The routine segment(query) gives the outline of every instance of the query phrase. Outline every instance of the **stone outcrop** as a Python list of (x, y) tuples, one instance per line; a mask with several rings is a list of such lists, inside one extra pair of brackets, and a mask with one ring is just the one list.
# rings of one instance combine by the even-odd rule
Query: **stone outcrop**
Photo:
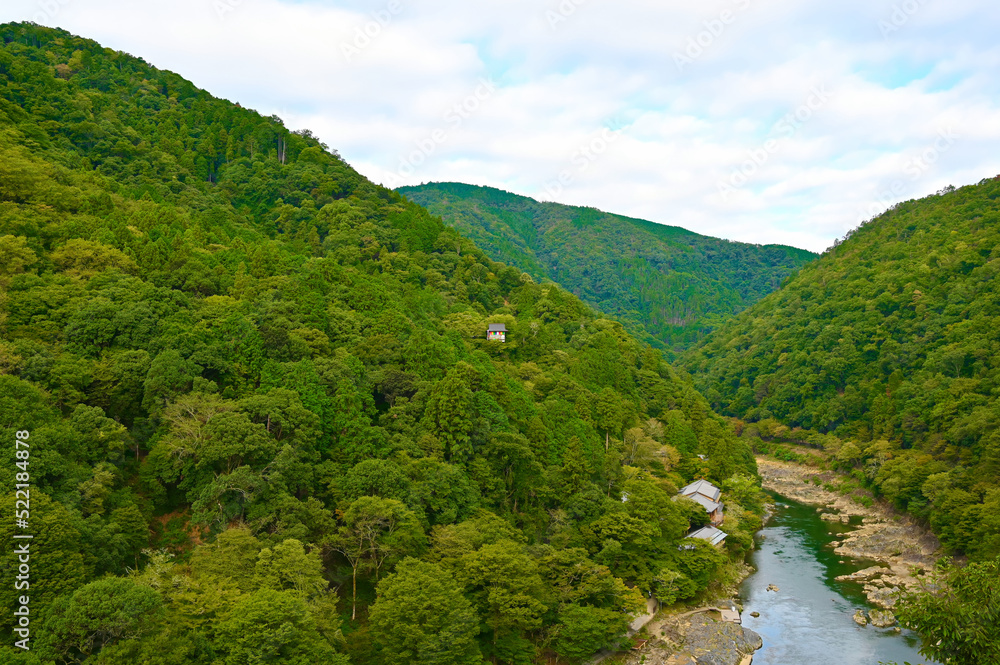
[(866, 584), (864, 588), (868, 601), (884, 609), (891, 609), (895, 607), (901, 591), (899, 587), (892, 586), (884, 587), (880, 587)]
[(860, 626), (866, 626), (868, 622), (863, 609), (857, 609), (853, 615), (853, 620)]
[(699, 665), (739, 665), (745, 656), (752, 653), (763, 646), (761, 635), (736, 623), (717, 621), (705, 617), (693, 621), (685, 636), (683, 650), (693, 656)]
[(879, 566), (873, 566), (848, 575), (842, 575), (834, 578), (839, 581), (847, 581), (860, 582), (864, 584), (864, 590), (869, 602), (884, 609), (891, 609), (895, 607), (900, 594), (907, 584), (908, 580), (892, 573), (892, 569)]
[(896, 618), (892, 611), (884, 610), (871, 610), (869, 613), (869, 619), (872, 625), (881, 628), (891, 627), (896, 624)]
[[(933, 536), (928, 537), (920, 528), (906, 520), (899, 521), (871, 522), (845, 535), (844, 539), (834, 551), (840, 555), (888, 562), (894, 559), (906, 562), (911, 565), (923, 568), (931, 568), (933, 564), (932, 552), (937, 548), (936, 540), (931, 541)], [(931, 552), (927, 552), (925, 541), (929, 541)]]
[(883, 575), (890, 572), (889, 567), (877, 566), (872, 566), (851, 574), (837, 576), (835, 579), (838, 581), (863, 581), (868, 580), (874, 577)]
[(660, 636), (650, 641), (641, 651), (630, 653), (622, 665), (742, 665), (750, 661), (753, 653), (764, 645), (760, 634), (735, 623), (717, 620), (705, 614), (698, 613), (664, 618), (647, 627), (651, 633)]

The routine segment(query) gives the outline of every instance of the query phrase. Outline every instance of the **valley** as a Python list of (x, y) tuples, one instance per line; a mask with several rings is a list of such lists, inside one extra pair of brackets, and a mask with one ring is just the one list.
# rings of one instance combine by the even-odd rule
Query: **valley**
[[(586, 208), (543, 203), (495, 189), (443, 182), (393, 191), (370, 181), (312, 132), (212, 95), (177, 74), (69, 32), (27, 22), (0, 24), (0, 421), (15, 463), (0, 467), (4, 516), (31, 502), (23, 518), (0, 520), (0, 570), (10, 577), (24, 564), (10, 542), (32, 541), (30, 599), (11, 583), (0, 588), (0, 633), (23, 639), (0, 642), (0, 661), (20, 665), (330, 663), (337, 665), (575, 665), (622, 646), (621, 637), (654, 598), (675, 617), (739, 593), (764, 644), (758, 663), (815, 662), (843, 643), (860, 664), (877, 657), (986, 665), (998, 660), (1000, 533), (1000, 181), (992, 179), (901, 204), (863, 225), (821, 256), (783, 245), (752, 246)], [(905, 630), (856, 625), (849, 614), (867, 602), (893, 613)], [(737, 630), (701, 615), (684, 625), (710, 642)], [(660, 616), (646, 629), (678, 637)], [(13, 611), (31, 604), (28, 625)], [(780, 497), (768, 523), (769, 492)], [(707, 647), (697, 665), (714, 662)]]

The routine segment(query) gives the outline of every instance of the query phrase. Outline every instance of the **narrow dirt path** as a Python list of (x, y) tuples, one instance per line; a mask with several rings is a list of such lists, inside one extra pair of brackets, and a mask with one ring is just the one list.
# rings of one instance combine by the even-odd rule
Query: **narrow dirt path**
[(639, 616), (630, 623), (630, 634), (634, 634), (636, 633), (652, 620), (658, 610), (658, 601), (654, 598), (648, 598), (646, 605), (646, 613)]

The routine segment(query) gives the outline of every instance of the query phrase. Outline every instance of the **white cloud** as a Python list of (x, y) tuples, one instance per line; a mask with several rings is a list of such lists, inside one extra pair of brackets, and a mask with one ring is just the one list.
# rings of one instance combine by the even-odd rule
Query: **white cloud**
[[(466, 181), (549, 198), (560, 175), (568, 173), (557, 199), (745, 241), (787, 243), (821, 251), (877, 207), (1000, 173), (1000, 47), (994, 46), (1000, 6), (981, 0), (845, 0), (839, 3), (806, 3), (790, 0), (715, 0), (698, 4), (676, 0), (483, 0), (479, 2), (395, 0), (286, 1), (269, 0), (5, 0), (0, 21), (32, 19), (69, 30), (181, 74), (212, 93), (282, 117), (291, 127), (309, 127), (375, 181), (413, 184), (434, 180)], [(912, 164), (948, 128), (961, 136), (914, 178)], [(456, 122), (454, 110), (491, 77), (499, 85)], [(814, 87), (825, 86), (831, 97), (791, 124), (781, 119), (808, 104)], [(624, 129), (597, 154), (581, 152), (608, 127)], [(723, 200), (718, 187), (745, 166), (747, 183)], [(416, 166), (411, 158), (437, 129), (446, 135)], [(776, 149), (750, 167), (768, 140), (778, 141)], [(411, 175), (399, 176), (400, 164), (413, 166)]]

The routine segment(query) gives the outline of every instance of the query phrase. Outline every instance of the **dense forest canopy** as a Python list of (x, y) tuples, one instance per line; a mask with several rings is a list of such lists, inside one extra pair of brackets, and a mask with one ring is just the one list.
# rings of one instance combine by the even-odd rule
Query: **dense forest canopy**
[[(367, 181), (307, 131), (290, 132), (282, 122), (209, 95), (178, 76), (60, 30), (9, 23), (0, 27), (0, 422), (7, 442), (28, 431), (32, 548), (32, 651), (0, 646), (0, 661), (20, 663), (439, 663), (528, 663), (544, 654), (577, 663), (618, 636), (650, 591), (666, 602), (694, 597), (726, 575), (727, 557), (744, 554), (759, 523), (756, 469), (749, 447), (663, 357), (571, 294), (484, 255), (469, 239), (401, 196)], [(727, 551), (701, 542), (680, 549), (678, 540), (708, 519), (699, 505), (672, 499), (679, 485), (698, 476), (720, 483), (726, 495)], [(10, 636), (17, 593), (7, 584), (0, 591), (0, 632)], [(0, 559), (4, 580), (14, 573), (17, 557), (5, 543)], [(485, 340), (489, 323), (506, 324), (506, 343)], [(0, 483), (11, 489), (18, 467), (0, 465)], [(0, 543), (23, 529), (4, 517)], [(15, 498), (5, 490), (2, 513), (10, 516)]]
[(491, 258), (519, 267), (538, 281), (553, 280), (594, 307), (624, 322), (629, 331), (650, 343), (673, 351), (685, 349), (719, 324), (775, 290), (795, 270), (817, 256), (810, 252), (780, 245), (753, 245), (703, 236), (681, 228), (605, 213), (595, 209), (540, 202), (493, 188), (453, 183), (434, 183), (397, 190), (473, 239)]
[[(682, 358), (681, 365), (693, 373), (697, 384), (720, 412), (757, 424), (750, 429), (791, 438), (809, 438), (836, 451), (839, 461), (898, 507), (926, 519), (947, 548), (979, 559), (1000, 554), (1000, 297), (1000, 179), (987, 179), (976, 185), (946, 190), (922, 200), (905, 202), (856, 230), (819, 260), (803, 268), (788, 284), (735, 319)], [(813, 435), (789, 432), (788, 427), (815, 431)]]

